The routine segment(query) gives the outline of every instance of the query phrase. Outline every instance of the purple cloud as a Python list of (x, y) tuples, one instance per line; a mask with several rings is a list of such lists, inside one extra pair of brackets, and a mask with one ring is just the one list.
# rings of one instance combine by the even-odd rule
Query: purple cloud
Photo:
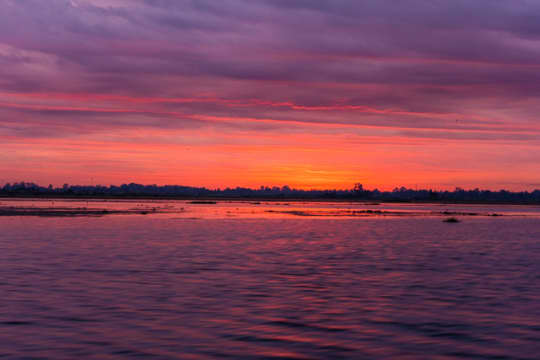
[(379, 137), (484, 142), (509, 141), (537, 146), (540, 135), (539, 105), (540, 85), (540, 2), (524, 0), (431, 1), (275, 0), (259, 1), (237, 0), (49, 0), (0, 0), (0, 135), (12, 138), (67, 137), (82, 133), (94, 134), (144, 128), (176, 131), (211, 127), (226, 132), (278, 133), (282, 130), (332, 134), (337, 131), (359, 137), (375, 132)]

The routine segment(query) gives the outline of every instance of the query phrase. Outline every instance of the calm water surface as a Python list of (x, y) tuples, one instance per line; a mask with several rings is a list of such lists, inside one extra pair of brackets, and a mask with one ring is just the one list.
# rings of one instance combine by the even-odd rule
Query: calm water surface
[[(373, 217), (299, 216), (265, 210), (282, 208), (339, 209), (356, 208), (356, 204), (265, 204), (231, 203), (198, 206), (185, 202), (170, 202), (159, 205), (185, 209), (180, 213), (91, 217), (42, 217), (28, 216), (0, 217), (0, 359), (127, 359), (131, 358), (170, 359), (539, 359), (540, 347), (540, 211), (534, 207), (441, 206), (445, 209), (509, 215), (500, 217), (470, 216), (455, 224), (443, 223), (441, 216), (428, 216), (433, 209), (441, 209), (440, 205), (379, 205), (372, 208), (425, 211), (426, 216), (403, 216)], [(105, 206), (154, 206), (148, 203), (109, 203)], [(69, 206), (104, 206), (100, 203), (74, 204)], [(32, 206), (48, 206), (36, 201)]]

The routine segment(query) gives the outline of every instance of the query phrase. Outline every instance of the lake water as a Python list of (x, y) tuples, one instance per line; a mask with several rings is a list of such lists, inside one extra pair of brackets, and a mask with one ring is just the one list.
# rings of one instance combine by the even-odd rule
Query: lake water
[[(0, 358), (13, 359), (365, 359), (539, 359), (540, 350), (540, 208), (532, 206), (421, 205), (399, 204), (220, 202), (216, 204), (195, 204), (185, 201), (40, 201), (36, 200), (10, 201), (0, 198), (0, 207), (51, 208), (150, 209), (148, 214), (113, 214), (102, 216), (0, 216)], [(477, 214), (458, 216), (460, 223), (443, 223), (447, 214)]]

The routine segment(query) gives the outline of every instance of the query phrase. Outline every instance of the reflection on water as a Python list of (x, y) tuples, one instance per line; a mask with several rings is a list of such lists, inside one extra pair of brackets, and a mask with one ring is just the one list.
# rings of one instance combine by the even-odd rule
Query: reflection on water
[[(536, 359), (540, 345), (540, 224), (539, 216), (467, 217), (459, 224), (444, 224), (439, 217), (302, 217), (281, 213), (266, 213), (267, 209), (343, 209), (354, 205), (328, 203), (276, 205), (240, 203), (196, 204), (175, 201), (171, 206), (184, 207), (186, 214), (170, 213), (92, 217), (51, 217), (13, 216), (0, 218), (0, 357), (12, 358), (91, 359), (143, 358), (184, 359), (360, 359), (387, 358), (410, 359)], [(533, 207), (442, 206), (450, 211), (515, 214), (534, 214)], [(430, 211), (440, 205), (382, 205), (372, 207), (387, 210)], [(106, 206), (138, 206), (136, 202)], [(226, 214), (239, 208), (232, 218)]]
[(53, 216), (92, 216), (115, 215), (148, 215), (172, 218), (207, 219), (240, 218), (292, 218), (300, 216), (329, 218), (348, 217), (436, 216), (531, 216), (540, 217), (540, 206), (503, 205), (418, 204), (410, 203), (375, 203), (353, 202), (329, 202), (290, 201), (286, 202), (266, 201), (218, 201), (198, 200), (194, 201), (180, 200), (101, 200), (97, 199), (81, 200), (57, 199), (52, 200), (36, 199), (0, 199), (0, 216), (10, 215)]

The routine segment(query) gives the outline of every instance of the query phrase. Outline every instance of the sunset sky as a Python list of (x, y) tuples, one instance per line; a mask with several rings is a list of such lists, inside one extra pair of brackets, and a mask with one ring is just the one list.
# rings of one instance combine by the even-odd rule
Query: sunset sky
[(388, 1), (318, 0), (0, 0), (0, 183), (29, 180), (43, 185), (144, 183), (149, 184), (177, 184), (209, 187), (279, 185), (303, 188), (352, 188), (358, 181), (368, 188), (391, 189), (396, 186), (445, 188), (540, 189), (540, 0)]

